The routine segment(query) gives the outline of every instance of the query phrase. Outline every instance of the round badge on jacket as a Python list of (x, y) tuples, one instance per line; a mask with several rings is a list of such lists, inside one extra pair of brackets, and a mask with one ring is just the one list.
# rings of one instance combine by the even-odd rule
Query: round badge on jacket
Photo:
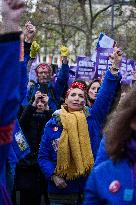
[(109, 187), (109, 191), (113, 193), (114, 193), (118, 192), (121, 186), (120, 182), (117, 180), (116, 180), (112, 182), (111, 183)]
[(53, 131), (56, 131), (54, 132), (58, 131), (58, 127), (53, 127)]

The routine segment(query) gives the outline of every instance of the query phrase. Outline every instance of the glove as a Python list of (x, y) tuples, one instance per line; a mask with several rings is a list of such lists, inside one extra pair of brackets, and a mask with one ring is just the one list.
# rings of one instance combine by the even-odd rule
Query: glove
[(31, 58), (35, 58), (40, 49), (40, 45), (35, 41), (33, 41), (33, 42), (30, 49), (30, 56)]
[(70, 53), (68, 48), (62, 45), (61, 47), (60, 45), (60, 52), (62, 57), (67, 57)]

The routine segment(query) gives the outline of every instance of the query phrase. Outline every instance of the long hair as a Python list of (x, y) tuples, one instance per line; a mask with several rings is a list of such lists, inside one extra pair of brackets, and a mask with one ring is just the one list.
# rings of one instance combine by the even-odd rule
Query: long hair
[(87, 87), (87, 93), (88, 93), (90, 88), (93, 84), (94, 83), (96, 82), (100, 84), (101, 87), (102, 81), (101, 83), (101, 79), (95, 79), (91, 81)]
[(116, 161), (117, 160), (119, 160), (125, 158), (126, 149), (126, 145), (128, 141), (132, 138), (133, 134), (133, 130), (130, 127), (130, 123), (132, 119), (136, 116), (136, 85), (134, 85), (134, 86), (117, 107), (115, 111), (109, 115), (106, 126), (105, 125), (104, 133), (107, 137), (106, 138), (106, 147), (109, 154), (112, 159)]

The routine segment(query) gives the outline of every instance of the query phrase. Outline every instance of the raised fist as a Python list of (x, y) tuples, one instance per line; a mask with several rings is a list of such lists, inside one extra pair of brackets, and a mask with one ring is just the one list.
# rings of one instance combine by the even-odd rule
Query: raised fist
[(110, 62), (111, 60), (112, 66), (113, 67), (118, 68), (120, 63), (121, 63), (122, 57), (122, 52), (120, 48), (115, 47), (114, 50), (113, 55), (112, 53), (109, 57)]
[(2, 0), (2, 12), (3, 24), (4, 32), (14, 32), (19, 31), (19, 24), (21, 16), (24, 10), (25, 4), (24, 5), (24, 0)]
[(34, 37), (36, 33), (36, 28), (29, 20), (27, 23), (26, 21), (24, 32), (25, 38), (28, 43), (31, 43), (32, 42)]

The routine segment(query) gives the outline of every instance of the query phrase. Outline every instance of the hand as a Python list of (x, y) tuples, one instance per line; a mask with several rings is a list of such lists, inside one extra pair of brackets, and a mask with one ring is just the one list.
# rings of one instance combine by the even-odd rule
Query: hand
[(2, 30), (5, 34), (5, 32), (9, 33), (7, 32), (15, 32), (19, 31), (19, 24), (21, 16), (24, 10), (24, 0), (2, 0), (2, 13), (3, 23), (2, 27), (4, 28)]
[(68, 64), (68, 62), (67, 57), (63, 57), (63, 64)]
[(42, 96), (42, 93), (39, 91), (37, 91), (35, 95), (35, 99), (32, 105), (32, 106), (37, 107), (37, 102), (38, 104), (39, 98), (43, 97)]
[(122, 59), (122, 52), (120, 48), (115, 47), (114, 50), (113, 55), (112, 53), (109, 57), (110, 62), (111, 60), (112, 65), (115, 65), (115, 67), (118, 67)]
[(114, 50), (113, 55), (112, 53), (109, 57), (109, 61), (110, 60), (112, 64), (111, 71), (113, 74), (118, 72), (120, 63), (121, 63), (122, 57), (122, 52), (120, 48), (115, 47)]
[(44, 104), (48, 104), (48, 102), (49, 98), (47, 94), (42, 94), (42, 100), (46, 103)]
[(33, 40), (36, 32), (36, 28), (29, 20), (27, 23), (26, 21), (24, 32), (26, 41), (29, 43), (31, 43)]
[(63, 189), (67, 187), (67, 185), (64, 179), (58, 176), (53, 175), (53, 177), (52, 178), (56, 186), (57, 187), (61, 189)]

